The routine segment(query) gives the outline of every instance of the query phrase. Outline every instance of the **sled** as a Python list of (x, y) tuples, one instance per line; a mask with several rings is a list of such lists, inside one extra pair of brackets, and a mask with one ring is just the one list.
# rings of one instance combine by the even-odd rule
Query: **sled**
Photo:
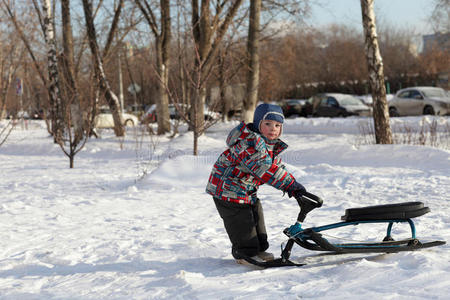
[[(300, 207), (300, 212), (297, 219), (297, 227), (300, 231), (292, 232), (291, 228), (287, 228), (283, 231), (289, 238), (286, 244), (282, 250), (281, 257), (271, 262), (253, 262), (246, 259), (249, 262), (261, 267), (302, 266), (306, 264), (289, 261), (289, 259), (293, 245), (296, 244), (309, 250), (318, 251), (323, 251), (333, 254), (356, 253), (395, 253), (405, 251), (412, 251), (442, 245), (446, 243), (445, 241), (422, 242), (416, 236), (416, 229), (412, 219), (423, 215), (431, 211), (429, 208), (424, 206), (423, 202), (408, 202), (346, 209), (345, 215), (341, 217), (341, 222), (321, 226), (302, 229), (300, 224), (313, 209), (321, 207), (323, 202), (321, 198), (311, 193), (305, 193), (302, 197), (298, 197), (297, 201)], [(352, 225), (366, 224), (383, 223), (387, 224), (387, 229), (386, 236), (378, 242), (331, 243), (324, 235), (324, 231)], [(396, 240), (392, 237), (392, 230), (394, 223), (408, 223), (411, 233), (411, 237), (406, 239)]]

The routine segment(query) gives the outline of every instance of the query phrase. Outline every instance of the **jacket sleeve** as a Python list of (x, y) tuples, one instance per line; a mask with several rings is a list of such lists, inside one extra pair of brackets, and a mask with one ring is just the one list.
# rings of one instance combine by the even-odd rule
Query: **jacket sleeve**
[(289, 187), (295, 182), (295, 178), (285, 169), (281, 163), (281, 159), (277, 158), (272, 162), (272, 159), (267, 151), (258, 145), (258, 143), (248, 145), (243, 142), (241, 142), (230, 148), (235, 160), (242, 168), (247, 170), (249, 173), (263, 182), (283, 191), (288, 191)]

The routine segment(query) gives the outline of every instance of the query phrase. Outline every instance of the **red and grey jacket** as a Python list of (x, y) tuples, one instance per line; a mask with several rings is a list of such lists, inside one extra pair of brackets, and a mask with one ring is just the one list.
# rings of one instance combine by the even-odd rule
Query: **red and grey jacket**
[(217, 198), (222, 200), (244, 204), (253, 204), (256, 200), (256, 192), (259, 186), (266, 183), (286, 193), (296, 180), (285, 168), (278, 155), (287, 148), (287, 144), (278, 139), (274, 141), (268, 141), (261, 135), (253, 131), (243, 122), (230, 132), (227, 141), (228, 149), (221, 154), (214, 165), (206, 188), (206, 192)]

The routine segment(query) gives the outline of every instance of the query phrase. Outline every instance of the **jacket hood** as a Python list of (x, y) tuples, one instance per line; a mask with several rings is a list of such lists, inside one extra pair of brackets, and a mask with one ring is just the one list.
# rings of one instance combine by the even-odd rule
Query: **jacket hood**
[[(265, 147), (267, 140), (258, 132), (253, 128), (255, 127), (253, 123), (247, 124), (245, 122), (241, 122), (238, 126), (231, 130), (227, 138), (226, 143), (228, 147), (230, 147), (240, 142), (245, 140), (253, 142), (255, 148), (258, 149), (261, 147)], [(275, 144), (274, 153), (277, 155), (286, 149), (289, 146), (281, 140), (277, 139), (270, 142)]]

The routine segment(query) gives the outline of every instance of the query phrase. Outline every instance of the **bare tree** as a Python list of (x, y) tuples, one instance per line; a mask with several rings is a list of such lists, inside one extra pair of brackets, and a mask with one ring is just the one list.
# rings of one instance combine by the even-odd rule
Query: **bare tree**
[[(259, 98), (260, 82), (260, 56), (259, 49), (260, 40), (262, 40), (261, 33), (267, 25), (269, 25), (272, 18), (280, 12), (284, 12), (285, 15), (298, 16), (302, 16), (306, 15), (309, 9), (309, 1), (281, 0), (255, 0), (250, 2), (250, 6), (249, 25), (247, 43), (247, 83), (247, 96), (244, 100), (243, 107), (243, 120), (247, 122), (251, 121), (256, 104)], [(265, 24), (261, 25), (261, 11), (266, 11), (269, 16), (269, 20)], [(270, 33), (267, 35), (274, 34), (275, 33)]]
[(432, 7), (434, 7), (430, 17), (430, 22), (432, 25), (435, 32), (450, 32), (450, 0), (433, 0), (432, 3)]
[[(104, 96), (111, 110), (114, 122), (114, 131), (117, 136), (124, 136), (125, 134), (122, 111), (117, 95), (112, 90), (104, 70), (103, 61), (98, 44), (92, 8), (92, 3), (88, 0), (82, 0), (88, 37), (96, 78), (101, 92)], [(115, 16), (114, 20), (117, 20), (119, 15), (120, 15), (123, 4), (123, 0), (120, 0), (115, 12)], [(116, 21), (114, 21), (111, 28), (110, 35), (108, 36), (113, 36), (117, 25)], [(109, 48), (105, 46), (104, 55)]]
[[(53, 20), (49, 17), (48, 12), (52, 17), (52, 12), (50, 11), (42, 12), (36, 0), (31, 1), (37, 14), (45, 41), (48, 53), (46, 63), (47, 61), (47, 77), (45, 74), (44, 67), (41, 66), (40, 60), (32, 46), (32, 39), (28, 36), (26, 34), (22, 25), (12, 8), (11, 2), (7, 0), (2, 0), (2, 8), (10, 20), (23, 43), (32, 61), (33, 66), (46, 90), (50, 105), (51, 121), (51, 125), (47, 124), (47, 128), (50, 134), (53, 135), (55, 143), (57, 143), (57, 136), (61, 136), (62, 128), (62, 114), (61, 101), (58, 100), (59, 94), (58, 80), (55, 80), (54, 76), (57, 71), (57, 63), (56, 52), (54, 52), (55, 56), (52, 56), (53, 50), (49, 50), (52, 48), (56, 49), (55, 45), (51, 44), (56, 42), (54, 39)], [(49, 29), (51, 30), (52, 40), (48, 40)], [(43, 2), (42, 7), (48, 8), (48, 3)], [(45, 25), (45, 21), (50, 22)], [(35, 33), (31, 31), (30, 35)], [(53, 78), (53, 82), (49, 79)], [(49, 68), (50, 64), (53, 67)]]
[[(8, 92), (10, 88), (17, 69), (19, 65), (17, 60), (17, 56), (21, 58), (24, 56), (18, 53), (22, 52), (18, 47), (18, 43), (4, 43), (3, 36), (0, 42), (0, 109), (0, 121), (6, 116), (6, 103)], [(10, 120), (8, 123), (0, 125), (0, 147), (4, 144), (15, 126), (15, 120)], [(8, 38), (12, 38), (9, 35)]]
[[(210, 92), (209, 106), (213, 110), (222, 112), (222, 121), (229, 120), (236, 112), (238, 105), (243, 105), (241, 99), (245, 98), (246, 89), (244, 84), (237, 83), (233, 84), (234, 81), (239, 80), (239, 76), (244, 66), (246, 66), (248, 62), (245, 56), (246, 51), (241, 45), (241, 41), (230, 34), (228, 38), (224, 42), (224, 46), (219, 51), (215, 76), (218, 83), (218, 87), (211, 87)], [(239, 93), (242, 97), (241, 98), (237, 97)], [(242, 93), (237, 92), (242, 90)]]
[[(53, 24), (52, 4), (50, 0), (44, 0), (47, 2), (43, 6), (44, 17), (42, 17), (39, 9), (36, 0), (32, 0), (40, 21), (43, 20), (42, 25), (46, 42), (51, 50), (51, 53), (56, 57), (49, 58), (49, 83), (56, 82), (56, 91), (51, 83), (49, 87), (49, 93), (52, 98), (55, 93), (60, 101), (56, 108), (61, 107), (56, 115), (56, 119), (59, 123), (57, 128), (61, 128), (59, 133), (56, 137), (56, 141), (69, 159), (70, 168), (74, 168), (74, 160), (75, 156), (84, 146), (89, 137), (92, 124), (89, 123), (92, 105), (88, 105), (85, 118), (83, 117), (80, 104), (80, 100), (77, 83), (75, 76), (74, 51), (71, 19), (70, 0), (61, 0), (62, 30), (62, 52), (58, 57), (56, 51), (56, 43), (53, 26), (48, 27), (47, 22), (47, 18), (51, 19), (50, 24)], [(57, 57), (59, 58), (56, 62)]]
[(82, 150), (89, 137), (93, 122), (89, 122), (92, 111), (93, 104), (86, 106), (85, 116), (83, 116), (80, 101), (78, 85), (75, 75), (74, 50), (73, 39), (70, 4), (70, 0), (61, 0), (62, 33), (63, 41), (63, 52), (60, 59), (61, 63), (62, 77), (64, 79), (61, 84), (65, 102), (65, 133), (61, 142), (59, 143), (63, 151), (69, 158), (70, 169), (74, 167), (74, 159), (76, 154)]
[(4, 37), (2, 33), (0, 33), (1, 38), (0, 41), (0, 119), (3, 119), (6, 115), (6, 105), (8, 93), (12, 85), (12, 83), (16, 75), (18, 69), (24, 56), (24, 50), (18, 42), (17, 44), (17, 39), (10, 33), (6, 33)]
[[(204, 131), (204, 106), (207, 93), (206, 88), (206, 82), (210, 74), (213, 63), (216, 58), (222, 40), (231, 23), (243, 1), (244, 0), (225, 0), (221, 2), (216, 2), (214, 16), (211, 12), (211, 0), (201, 0), (200, 4), (198, 0), (191, 0), (192, 12), (192, 19), (193, 34), (195, 46), (195, 69), (193, 73), (196, 77), (193, 81), (194, 88), (192, 108), (193, 116), (192, 120), (193, 122), (194, 144), (193, 151), (194, 155), (198, 155), (198, 138)], [(228, 5), (228, 9), (224, 10)]]
[[(77, 84), (75, 77), (73, 40), (70, 7), (70, 0), (61, 0), (62, 29), (62, 38), (63, 50), (59, 57), (56, 52), (56, 42), (53, 25), (54, 16), (52, 12), (52, 5), (51, 0), (44, 0), (43, 7), (44, 18), (38, 8), (36, 0), (32, 0), (40, 20), (43, 20), (42, 25), (46, 42), (49, 48), (48, 63), (50, 85), (48, 89), (52, 101), (57, 103), (53, 119), (56, 119), (58, 132), (57, 130), (55, 140), (69, 159), (70, 168), (74, 168), (74, 160), (75, 156), (84, 146), (89, 137), (89, 133), (92, 125), (87, 122), (90, 118), (90, 111), (86, 112), (86, 118), (83, 118), (80, 103), (80, 99)], [(89, 109), (93, 106), (89, 105)]]
[(148, 1), (142, 0), (135, 0), (135, 1), (145, 18), (155, 38), (156, 60), (156, 71), (158, 79), (158, 97), (156, 105), (158, 127), (157, 134), (163, 134), (170, 131), (170, 120), (168, 107), (169, 99), (168, 91), (169, 75), (170, 53), (171, 29), (170, 0), (160, 0), (160, 4), (159, 8), (160, 12), (160, 25), (158, 22), (154, 12)]
[(386, 91), (384, 79), (384, 74), (382, 58), (379, 49), (376, 28), (376, 24), (374, 10), (373, 6), (374, 0), (361, 0), (362, 19), (363, 23), (365, 38), (365, 51), (369, 75), (369, 84), (370, 84), (373, 101), (373, 114), (375, 130), (376, 144), (391, 144), (393, 143), (391, 130), (389, 120), (389, 115), (386, 97)]

